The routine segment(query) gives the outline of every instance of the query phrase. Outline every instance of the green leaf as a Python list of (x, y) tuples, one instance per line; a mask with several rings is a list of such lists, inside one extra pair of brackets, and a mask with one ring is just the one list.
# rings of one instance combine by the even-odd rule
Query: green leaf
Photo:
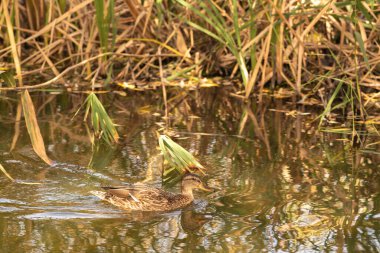
[(193, 172), (201, 171), (204, 175), (203, 167), (197, 160), (194, 156), (178, 144), (165, 135), (161, 135), (159, 138), (159, 145), (162, 152), (165, 160), (169, 163), (170, 167), (177, 169), (181, 174), (186, 171)]
[(16, 87), (16, 83), (12, 71), (11, 71), (7, 69), (0, 69), (0, 79), (3, 79), (6, 84), (11, 87)]
[(332, 111), (332, 105), (334, 101), (337, 96), (338, 92), (341, 90), (343, 83), (343, 81), (341, 81), (336, 88), (334, 92), (328, 102), (325, 109), (321, 115), (318, 117), (322, 118), (320, 120), (319, 127), (320, 127), (326, 115)]
[(370, 68), (369, 65), (368, 59), (366, 51), (364, 44), (364, 42), (361, 36), (361, 34), (355, 31), (355, 33), (354, 31), (355, 37), (356, 39), (359, 44), (360, 49), (363, 55), (364, 61), (365, 61), (368, 68)]
[(110, 145), (114, 143), (118, 142), (119, 136), (114, 124), (100, 101), (97, 97), (95, 93), (91, 93), (87, 98), (85, 104), (86, 102), (86, 107), (85, 120), (90, 112), (91, 113), (90, 117), (95, 136), (99, 139), (102, 138), (106, 143)]

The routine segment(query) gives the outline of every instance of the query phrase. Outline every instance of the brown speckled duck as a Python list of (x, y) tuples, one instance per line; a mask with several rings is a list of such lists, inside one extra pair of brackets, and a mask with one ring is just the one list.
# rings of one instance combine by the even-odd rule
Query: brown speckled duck
[(165, 191), (161, 189), (144, 186), (127, 186), (105, 187), (101, 187), (107, 192), (97, 191), (92, 191), (93, 194), (101, 199), (126, 210), (147, 211), (168, 211), (184, 207), (191, 203), (194, 199), (193, 192), (194, 189), (200, 189), (205, 191), (209, 191), (213, 190), (203, 183), (198, 175), (189, 173), (182, 178), (181, 193), (177, 194)]

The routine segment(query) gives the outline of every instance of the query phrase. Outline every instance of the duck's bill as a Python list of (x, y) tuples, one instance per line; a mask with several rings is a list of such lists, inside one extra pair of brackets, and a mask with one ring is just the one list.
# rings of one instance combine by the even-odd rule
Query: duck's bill
[(210, 187), (209, 187), (206, 185), (202, 184), (199, 188), (200, 189), (204, 191), (210, 192), (215, 190), (214, 189)]

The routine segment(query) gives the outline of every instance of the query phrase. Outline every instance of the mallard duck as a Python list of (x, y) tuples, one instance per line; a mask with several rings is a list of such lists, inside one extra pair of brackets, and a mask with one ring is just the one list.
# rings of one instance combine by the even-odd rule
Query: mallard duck
[(182, 178), (181, 193), (177, 194), (165, 191), (161, 189), (144, 186), (128, 186), (102, 187), (106, 192), (98, 191), (92, 191), (92, 194), (114, 205), (127, 210), (150, 211), (168, 211), (184, 207), (191, 203), (194, 199), (193, 192), (194, 189), (200, 189), (205, 191), (209, 191), (213, 190), (203, 183), (198, 175), (189, 173)]

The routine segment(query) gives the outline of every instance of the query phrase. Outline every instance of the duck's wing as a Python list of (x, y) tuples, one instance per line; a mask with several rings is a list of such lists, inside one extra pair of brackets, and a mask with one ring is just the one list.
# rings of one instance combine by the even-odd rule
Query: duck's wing
[(166, 192), (160, 189), (143, 186), (110, 186), (106, 187), (101, 187), (107, 191), (108, 198), (112, 197), (116, 197), (120, 199), (129, 205), (132, 209), (136, 209), (153, 210), (159, 207), (161, 208), (170, 205), (171, 200), (175, 194), (168, 192)]
[(101, 188), (105, 190), (106, 190), (107, 193), (114, 196), (121, 198), (126, 198), (130, 197), (130, 192), (133, 191), (133, 187), (119, 186), (105, 186)]

